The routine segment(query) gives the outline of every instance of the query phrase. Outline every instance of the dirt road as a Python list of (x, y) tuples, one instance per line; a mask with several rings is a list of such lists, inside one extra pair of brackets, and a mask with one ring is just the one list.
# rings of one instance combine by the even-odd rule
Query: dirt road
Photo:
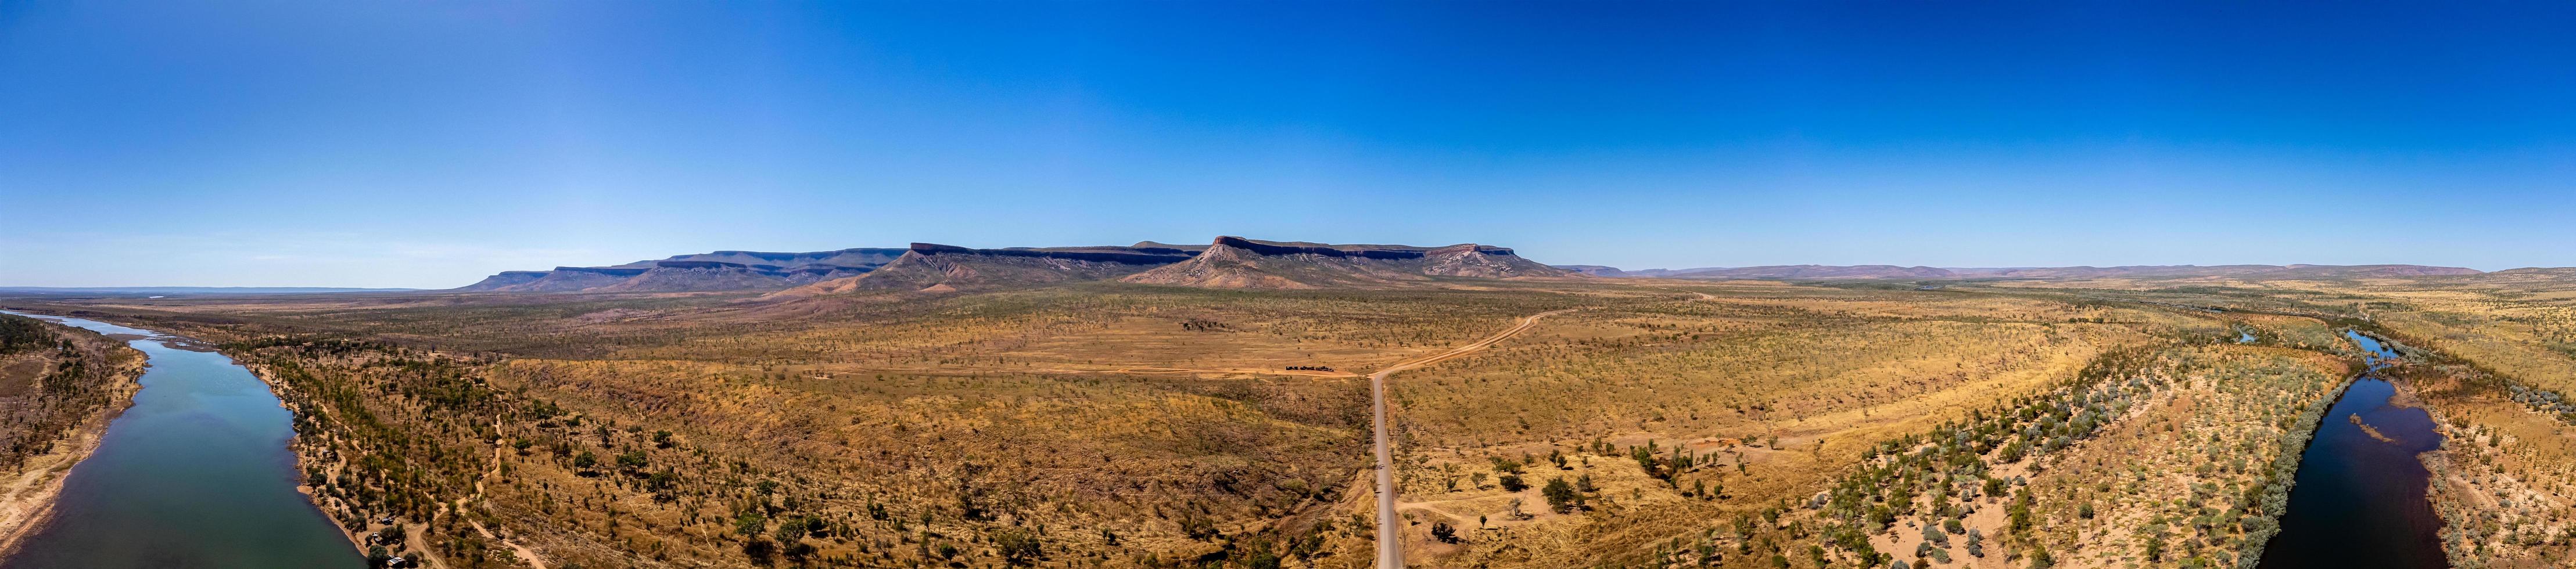
[(1404, 568), (1396, 509), (1397, 495), (1392, 482), (1392, 466), (1385, 399), (1385, 381), (1392, 374), (1459, 357), (1482, 349), (1529, 329), (1541, 318), (1576, 310), (1566, 309), (1537, 314), (1521, 318), (1513, 327), (1478, 341), (1438, 354), (1403, 362), (1371, 374), (1373, 407), (1373, 423), (1376, 466), (1375, 476), (1379, 508), (1377, 540), (1378, 550), (1378, 567), (1385, 569)]

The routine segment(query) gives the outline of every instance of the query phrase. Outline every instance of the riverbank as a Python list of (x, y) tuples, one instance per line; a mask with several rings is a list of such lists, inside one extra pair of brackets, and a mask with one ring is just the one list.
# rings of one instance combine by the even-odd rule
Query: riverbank
[(2279, 454), (2275, 455), (2275, 463), (2267, 472), (2266, 482), (2256, 502), (2263, 505), (2262, 530), (2249, 532), (2236, 566), (2242, 569), (2258, 568), (2282, 527), (2282, 520), (2289, 511), (2290, 494), (2297, 485), (2297, 477), (2309, 448), (2315, 441), (2315, 437), (2324, 427), (2327, 415), (2363, 375), (2348, 375), (2321, 397), (2312, 401), (2307, 409), (2302, 410), (2293, 426), (2285, 432)]
[(2423, 494), (2434, 473), (2419, 463), (2422, 454), (2440, 447), (2443, 441), (2428, 410), (2414, 403), (2391, 372), (2411, 364), (2393, 345), (2349, 329), (2343, 335), (2366, 350), (2370, 366), (2335, 400), (2328, 415), (2342, 415), (2346, 420), (2317, 425), (2308, 450), (2300, 457), (2285, 515), (2280, 518), (2280, 531), (2263, 549), (2271, 554), (2258, 559), (2261, 569), (2294, 569), (2365, 566), (2442, 567), (2445, 561), (2438, 535), (2442, 521)]
[[(79, 318), (60, 318), (57, 323), (101, 334), (98, 341), (133, 336), (111, 344), (138, 354), (129, 368), (101, 362), (64, 366), (73, 369), (143, 371), (113, 395), (124, 408), (101, 421), (105, 426), (75, 446), (88, 455), (72, 462), (50, 461), (61, 473), (36, 475), (55, 478), (54, 498), (41, 511), (41, 522), (25, 523), (0, 568), (145, 567), (262, 568), (270, 567), (365, 568), (366, 561), (321, 531), (329, 522), (292, 490), (293, 471), (284, 448), (293, 435), (291, 414), (278, 406), (276, 397), (230, 359), (200, 344), (159, 332)], [(82, 392), (50, 379), (42, 387), (50, 394), (70, 394), (91, 400), (106, 396), (104, 392)]]
[[(308, 477), (299, 479), (295, 490), (331, 520), (352, 551), (362, 555), (383, 554), (402, 557), (416, 565), (436, 569), (449, 569), (446, 560), (432, 549), (410, 547), (426, 542), (420, 527), (438, 521), (435, 514), (428, 520), (408, 520), (401, 516), (375, 517), (346, 500), (324, 495), (309, 476), (318, 471), (329, 485), (341, 485), (341, 473), (347, 470), (346, 460), (334, 449), (342, 445), (328, 434), (300, 434), (289, 440), (288, 448), (295, 455), (297, 471), (308, 473)], [(318, 411), (296, 403), (312, 397), (277, 379), (274, 367), (259, 363), (256, 354), (248, 352), (225, 352), (279, 397), (279, 406), (301, 417)], [(387, 541), (374, 536), (381, 535), (401, 535), (400, 541)]]
[(48, 452), (29, 456), (13, 470), (8, 471), (6, 489), (0, 489), (0, 560), (9, 557), (28, 534), (48, 520), (61, 495), (64, 483), (72, 469), (95, 452), (113, 421), (133, 404), (133, 396), (142, 389), (139, 380), (148, 364), (142, 352), (115, 340), (71, 327), (48, 323), (59, 334), (86, 334), (98, 337), (93, 341), (78, 342), (85, 346), (111, 352), (105, 359), (115, 366), (106, 372), (106, 404), (88, 413), (61, 437), (51, 442)]
[(2545, 564), (2576, 549), (2576, 476), (2557, 466), (2576, 458), (2576, 437), (2560, 419), (2497, 395), (2492, 379), (2467, 366), (2435, 365), (2407, 371), (2412, 380), (2401, 395), (2427, 409), (2446, 443), (2418, 458), (2433, 475), (2424, 493), (2444, 522), (2440, 537), (2448, 560), (2455, 567)]

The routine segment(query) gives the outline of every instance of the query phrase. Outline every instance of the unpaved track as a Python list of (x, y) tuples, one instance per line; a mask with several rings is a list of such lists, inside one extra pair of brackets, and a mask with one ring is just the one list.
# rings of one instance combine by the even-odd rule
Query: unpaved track
[(1485, 348), (1529, 329), (1541, 318), (1572, 311), (1577, 309), (1565, 309), (1536, 314), (1519, 319), (1513, 327), (1478, 341), (1439, 354), (1402, 362), (1370, 375), (1372, 386), (1374, 443), (1377, 496), (1379, 507), (1377, 540), (1379, 569), (1395, 569), (1404, 567), (1400, 542), (1398, 538), (1397, 495), (1392, 482), (1392, 468), (1385, 400), (1385, 381), (1392, 374), (1459, 357)]

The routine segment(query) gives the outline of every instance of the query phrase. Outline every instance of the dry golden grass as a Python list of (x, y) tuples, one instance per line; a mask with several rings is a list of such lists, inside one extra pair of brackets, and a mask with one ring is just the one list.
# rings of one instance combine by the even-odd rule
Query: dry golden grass
[[(391, 512), (425, 528), (452, 567), (509, 565), (507, 552), (460, 521), (479, 521), (550, 559), (594, 566), (740, 566), (757, 562), (857, 565), (1240, 566), (1277, 557), (1290, 567), (1366, 567), (1372, 530), (1363, 373), (1488, 335), (1524, 315), (1576, 307), (1484, 352), (1397, 375), (1390, 383), (1409, 559), (1423, 566), (1773, 566), (1855, 561), (1843, 506), (1808, 510), (1810, 498), (1854, 480), (1904, 480), (1913, 509), (1856, 539), (1911, 563), (1935, 489), (1977, 509), (1957, 519), (1985, 530), (1987, 558), (1945, 547), (1957, 565), (1998, 566), (2042, 547), (2062, 564), (2127, 567), (2144, 552), (2138, 528), (2163, 520), (2173, 557), (2233, 562), (2255, 535), (2241, 523), (2205, 530), (2190, 520), (2230, 510), (2285, 452), (2282, 421), (2311, 409), (2354, 351), (2336, 332), (2363, 325), (2530, 387), (2554, 389), (2576, 366), (2560, 345), (2576, 331), (2554, 283), (2398, 279), (2348, 282), (2127, 281), (1956, 286), (1928, 292), (1893, 286), (1630, 280), (1507, 282), (1440, 290), (1239, 292), (1094, 283), (963, 295), (859, 293), (775, 304), (725, 295), (424, 295), (271, 301), (113, 301), (63, 308), (228, 341), (301, 333), (308, 339), (234, 349), (301, 368), (283, 390), (321, 420), (304, 451), (346, 519)], [(2451, 457), (2479, 491), (2558, 493), (2565, 448), (2534, 443), (2554, 418), (2461, 411), (2467, 433), (2504, 433), (2499, 453)], [(1975, 450), (1977, 478), (1939, 478), (1914, 469), (1936, 439), (2032, 405), (2107, 413), (2076, 433), (2063, 418), (2012, 421)], [(2010, 495), (1968, 493), (1961, 483), (2025, 476), (2040, 529), (2009, 530)], [(2114, 408), (2077, 381), (2110, 365), (2164, 387), (2124, 393)], [(1543, 488), (1556, 479), (1589, 483), (1582, 509), (1553, 509)], [(310, 337), (361, 338), (398, 344), (337, 353)], [(2502, 530), (2476, 534), (2489, 552), (2531, 552)], [(1039, 545), (1036, 559), (1008, 555), (1025, 538)], [(2041, 458), (2002, 460), (2016, 440)], [(1501, 487), (1514, 461), (1526, 489)], [(2057, 436), (2016, 438), (2042, 422)], [(2515, 521), (2555, 520), (2528, 506)], [(780, 536), (805, 519), (824, 529)], [(2436, 410), (2468, 405), (2428, 396)], [(1445, 523), (1459, 543), (1432, 537)]]

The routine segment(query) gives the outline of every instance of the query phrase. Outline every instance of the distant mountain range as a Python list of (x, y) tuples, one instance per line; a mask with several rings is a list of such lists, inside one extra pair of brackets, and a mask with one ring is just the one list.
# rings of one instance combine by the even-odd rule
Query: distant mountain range
[(397, 288), (302, 287), (201, 287), (179, 286), (134, 286), (130, 287), (0, 287), (0, 292), (40, 294), (283, 294), (416, 291), (421, 289)]
[(1472, 244), (1437, 247), (1268, 241), (1223, 235), (1206, 245), (1174, 245), (1148, 241), (1126, 246), (1098, 246), (982, 249), (916, 242), (905, 248), (865, 248), (803, 253), (723, 251), (601, 267), (562, 267), (541, 271), (506, 271), (453, 291), (464, 292), (678, 292), (775, 290), (774, 296), (796, 297), (864, 290), (956, 291), (1032, 286), (1066, 282), (1118, 280), (1141, 284), (1240, 289), (1380, 288), (1426, 285), (1443, 278), (1483, 278), (1570, 277), (1579, 273), (1519, 258), (1511, 248)]
[(1188, 260), (1206, 247), (1167, 245), (1148, 241), (1126, 246), (978, 249), (927, 243), (912, 243), (899, 257), (866, 274), (818, 282), (780, 293), (789, 296), (824, 294), (862, 290), (911, 290), (935, 292), (1037, 285), (1065, 282), (1113, 279)]
[(1979, 279), (2224, 278), (2265, 279), (2378, 278), (2483, 274), (2468, 268), (2409, 265), (2193, 265), (1970, 268), (1880, 265), (1793, 265), (1626, 270), (1602, 265), (1545, 265), (1520, 257), (1510, 248), (1473, 244), (1438, 246), (1312, 243), (1219, 236), (1207, 245), (1178, 245), (1146, 241), (1124, 246), (1026, 247), (983, 249), (916, 242), (905, 248), (859, 248), (802, 253), (720, 251), (600, 267), (561, 267), (539, 271), (504, 271), (453, 292), (659, 292), (770, 291), (772, 297), (797, 297), (865, 290), (946, 291), (983, 290), (1084, 281), (1117, 281), (1140, 284), (1237, 289), (1391, 288), (1434, 285), (1447, 279), (1642, 277), (1707, 280)]
[(860, 290), (908, 290), (940, 292), (1113, 279), (1129, 283), (1233, 289), (1386, 288), (1428, 284), (1440, 277), (1490, 278), (1563, 277), (1574, 273), (1517, 257), (1511, 249), (1470, 244), (1435, 247), (1396, 245), (1347, 245), (1268, 241), (1221, 235), (1208, 245), (1173, 245), (1147, 241), (1128, 246), (983, 249), (916, 243), (901, 257), (867, 274), (817, 283), (777, 293), (781, 296), (805, 296)]
[(2342, 278), (2376, 278), (2477, 275), (2483, 272), (2469, 268), (2410, 265), (2165, 265), (2161, 266), (1950, 268), (1920, 266), (1866, 265), (1841, 266), (1803, 265), (1626, 270), (1599, 265), (1567, 265), (1558, 267), (1596, 276), (1669, 278), (1714, 280), (1953, 279), (2065, 279), (2221, 277), (2259, 279)]

